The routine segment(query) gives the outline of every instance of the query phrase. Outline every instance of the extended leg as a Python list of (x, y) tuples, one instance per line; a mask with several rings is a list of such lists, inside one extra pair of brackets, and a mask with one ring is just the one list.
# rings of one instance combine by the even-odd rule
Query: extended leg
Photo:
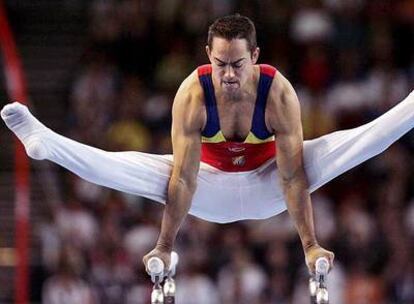
[(121, 191), (149, 198), (161, 202), (165, 202), (167, 185), (172, 165), (172, 161), (166, 157), (138, 152), (108, 152), (79, 143), (58, 134), (47, 128), (34, 117), (24, 105), (17, 103), (13, 103), (5, 106), (1, 112), (1, 116), (7, 125), (24, 144), (27, 154), (34, 159), (47, 159), (62, 166), (88, 181)]
[(305, 165), (310, 184), (310, 190), (314, 191), (331, 180), (365, 161), (381, 153), (401, 137), (414, 127), (414, 92), (393, 108), (381, 116), (369, 123), (353, 129), (335, 132), (304, 143), (304, 155)]

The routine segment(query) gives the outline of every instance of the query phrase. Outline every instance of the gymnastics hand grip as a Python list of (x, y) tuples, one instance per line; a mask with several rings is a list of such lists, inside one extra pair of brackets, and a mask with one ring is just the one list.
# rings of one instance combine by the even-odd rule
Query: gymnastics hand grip
[(156, 257), (152, 257), (148, 260), (147, 265), (148, 273), (151, 277), (152, 281), (154, 281), (157, 277), (162, 280), (164, 276), (168, 275), (170, 277), (175, 275), (176, 267), (178, 263), (179, 259), (178, 255), (174, 250), (171, 254), (170, 266), (166, 272), (164, 263), (160, 258)]
[(317, 282), (322, 286), (320, 287), (326, 287), (327, 280), (327, 276), (330, 266), (328, 259), (324, 257), (321, 257), (317, 259), (315, 265), (315, 278)]
[(324, 257), (321, 257), (317, 259), (315, 265), (315, 271), (317, 275), (327, 275), (329, 270), (329, 263), (328, 259)]
[(324, 257), (323, 257), (316, 259), (315, 268), (315, 279), (317, 283), (316, 296), (316, 303), (319, 304), (328, 304), (329, 302), (329, 296), (327, 288), (327, 276), (330, 266), (328, 259)]
[(147, 265), (148, 273), (151, 277), (151, 279), (154, 283), (159, 280), (162, 280), (164, 273), (164, 263), (160, 258), (156, 257), (152, 257), (148, 260)]
[(174, 276), (175, 274), (177, 263), (178, 265), (179, 257), (178, 255), (174, 250), (171, 254), (170, 267), (169, 265), (168, 275), (170, 276)]

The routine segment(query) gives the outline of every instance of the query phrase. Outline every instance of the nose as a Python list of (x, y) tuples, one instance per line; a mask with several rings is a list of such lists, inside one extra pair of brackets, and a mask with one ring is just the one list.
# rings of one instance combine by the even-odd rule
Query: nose
[(233, 79), (235, 76), (234, 68), (230, 65), (227, 65), (225, 71), (225, 75), (224, 75), (226, 79)]

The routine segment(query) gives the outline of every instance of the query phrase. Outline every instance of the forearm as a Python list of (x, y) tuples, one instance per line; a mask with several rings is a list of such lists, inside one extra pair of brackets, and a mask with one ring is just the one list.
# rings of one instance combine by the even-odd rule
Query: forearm
[(304, 173), (300, 173), (289, 180), (283, 181), (283, 187), (288, 211), (294, 223), (300, 237), (302, 244), (304, 250), (318, 243), (317, 242), (315, 233), (313, 215), (313, 211), (306, 177)]
[(164, 211), (161, 226), (161, 231), (156, 245), (165, 249), (172, 250), (178, 231), (190, 208), (192, 199), (195, 189), (195, 185), (190, 184), (179, 178), (171, 178), (168, 189), (168, 199)]

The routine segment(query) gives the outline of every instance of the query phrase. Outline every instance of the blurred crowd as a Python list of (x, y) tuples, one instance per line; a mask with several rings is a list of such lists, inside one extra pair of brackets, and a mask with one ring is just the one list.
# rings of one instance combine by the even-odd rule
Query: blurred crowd
[[(170, 111), (175, 92), (183, 79), (200, 64), (207, 63), (205, 48), (208, 26), (216, 17), (236, 12), (250, 17), (256, 24), (261, 55), (260, 62), (274, 65), (292, 81), (301, 101), (305, 138), (310, 139), (336, 130), (358, 126), (373, 119), (403, 99), (414, 87), (414, 1), (320, 0), (281, 1), (191, 0), (94, 0), (89, 9), (88, 41), (71, 89), (67, 136), (110, 151), (132, 150), (156, 153), (171, 153), (170, 132)], [(336, 253), (335, 267), (328, 278), (331, 303), (375, 304), (414, 303), (414, 165), (413, 161), (414, 137), (411, 132), (383, 154), (332, 182), (312, 196), (318, 236), (322, 245)], [(43, 302), (47, 304), (70, 303), (122, 303), (133, 304), (148, 303), (152, 287), (142, 265), (142, 256), (153, 247), (158, 235), (162, 206), (144, 199), (104, 189), (67, 174), (65, 179), (66, 201), (50, 209), (38, 230), (42, 245), (43, 268), (48, 277), (43, 286)], [(188, 216), (179, 234), (176, 249), (181, 258), (177, 278), (178, 287), (177, 304), (309, 303), (308, 275), (300, 242), (288, 214), (284, 214), (264, 221), (249, 221), (225, 225), (212, 224)]]

